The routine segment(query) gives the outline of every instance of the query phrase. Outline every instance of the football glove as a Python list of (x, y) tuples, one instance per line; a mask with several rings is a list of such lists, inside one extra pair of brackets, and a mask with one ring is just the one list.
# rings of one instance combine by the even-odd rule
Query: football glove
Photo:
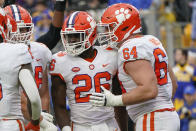
[(57, 131), (58, 129), (53, 123), (48, 121), (44, 119), (40, 122), (40, 131)]
[(90, 95), (90, 100), (89, 100), (92, 105), (97, 106), (123, 106), (122, 97), (122, 95), (117, 95), (117, 96), (112, 94), (110, 91), (101, 86), (101, 89), (104, 91), (101, 93), (92, 93), (91, 97)]
[(64, 126), (62, 129), (62, 131), (71, 131), (71, 127), (69, 126)]
[(47, 121), (52, 123), (53, 121), (53, 116), (50, 114), (45, 112), (41, 112), (42, 117), (43, 115), (43, 119), (45, 119)]

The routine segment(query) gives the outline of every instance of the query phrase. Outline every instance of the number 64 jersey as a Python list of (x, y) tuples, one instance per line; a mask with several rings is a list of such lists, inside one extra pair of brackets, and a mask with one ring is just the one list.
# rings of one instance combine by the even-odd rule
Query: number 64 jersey
[(64, 52), (60, 52), (54, 55), (53, 54), (53, 59), (51, 63), (50, 70), (50, 75), (56, 75), (60, 76), (62, 80), (64, 80), (67, 86), (66, 92), (69, 102), (71, 113), (71, 119), (74, 123), (87, 125), (90, 126), (98, 124), (104, 122), (109, 119), (114, 118), (114, 112), (112, 107), (96, 107), (89, 103), (89, 95), (95, 92), (101, 92), (100, 86), (103, 86), (111, 91), (112, 82), (112, 78), (116, 75), (117, 69), (117, 52), (115, 51), (102, 49), (101, 47), (93, 47), (97, 50), (97, 54), (92, 62), (87, 61), (79, 57), (75, 57), (68, 55), (67, 56)]
[(136, 122), (137, 118), (147, 113), (160, 109), (169, 108), (173, 108), (173, 105), (171, 100), (172, 92), (172, 85), (168, 70), (168, 58), (166, 52), (161, 43), (156, 37), (150, 35), (146, 35), (141, 37), (130, 39), (124, 42), (124, 43), (120, 48), (118, 51), (118, 72), (119, 70), (118, 76), (121, 84), (122, 90), (124, 93), (129, 91), (137, 87), (137, 86), (131, 77), (125, 72), (124, 67), (126, 63), (126, 62), (133, 61), (141, 59), (146, 60), (150, 62), (155, 73), (157, 78), (158, 96), (154, 99), (138, 104), (127, 106), (127, 109), (128, 113), (132, 120)]

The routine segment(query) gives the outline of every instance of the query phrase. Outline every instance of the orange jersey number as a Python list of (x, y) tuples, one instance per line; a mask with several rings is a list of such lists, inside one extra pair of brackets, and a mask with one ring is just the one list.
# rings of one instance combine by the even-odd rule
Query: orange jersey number
[(123, 56), (125, 60), (128, 60), (130, 57), (130, 55), (134, 57), (132, 58), (137, 58), (137, 54), (136, 47), (135, 45), (130, 52), (129, 49), (130, 48), (124, 48), (123, 51)]
[(75, 88), (75, 91), (74, 89), (76, 103), (80, 103), (89, 102), (89, 98), (90, 94), (85, 95), (81, 96), (81, 92), (89, 92), (91, 90), (92, 86), (92, 82), (94, 81), (95, 88), (95, 92), (101, 92), (100, 86), (104, 86), (106, 89), (110, 89), (110, 84), (108, 83), (101, 84), (100, 81), (101, 78), (106, 79), (106, 81), (109, 81), (111, 78), (110, 74), (107, 72), (100, 72), (102, 73), (97, 73), (94, 77), (92, 81), (92, 79), (89, 75), (85, 74), (73, 76), (75, 77), (72, 79), (72, 83), (75, 84), (79, 84), (79, 81), (83, 81), (85, 82), (85, 86), (79, 86)]
[[(159, 49), (161, 48), (156, 48), (153, 53), (155, 58), (155, 72), (157, 79), (158, 83), (160, 86), (166, 84), (167, 84), (168, 80), (167, 79), (167, 74), (168, 70), (167, 72), (168, 67), (166, 61), (162, 60), (167, 56), (166, 55), (163, 50)], [(161, 61), (159, 57), (160, 55), (162, 58), (162, 59)], [(162, 70), (162, 74), (161, 72)]]
[(0, 83), (0, 101), (3, 97), (2, 86)]
[(36, 66), (35, 69), (35, 79), (38, 90), (40, 88), (42, 83), (43, 71), (42, 66)]
[(51, 70), (49, 71), (53, 71), (55, 67), (56, 60), (54, 59), (52, 59), (50, 63), (49, 69)]

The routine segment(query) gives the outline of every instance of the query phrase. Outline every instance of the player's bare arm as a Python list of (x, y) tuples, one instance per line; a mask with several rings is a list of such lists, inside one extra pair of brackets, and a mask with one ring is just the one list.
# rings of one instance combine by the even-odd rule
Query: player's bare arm
[[(127, 115), (126, 107), (124, 106), (120, 106), (118, 107), (114, 107), (115, 117), (116, 121), (117, 121), (119, 126), (121, 130), (122, 131), (127, 131), (128, 129), (128, 113)], [(112, 92), (116, 95), (121, 95), (122, 93), (120, 85), (118, 80), (117, 75), (113, 78), (112, 85)]]
[(64, 13), (67, 1), (68, 0), (56, 0), (54, 14), (52, 21), (53, 26), (58, 27), (62, 27), (64, 20)]
[(53, 76), (51, 77), (52, 83), (52, 99), (54, 106), (54, 110), (56, 119), (58, 124), (61, 129), (67, 127), (71, 126), (70, 125), (70, 118), (69, 113), (66, 109), (66, 83), (58, 76)]
[(168, 67), (169, 73), (172, 83), (172, 98), (173, 98), (177, 89), (178, 85), (177, 84), (177, 80), (172, 69), (170, 65)]
[(149, 61), (145, 60), (137, 60), (130, 62), (126, 63), (125, 68), (126, 72), (131, 76), (135, 83), (136, 83), (137, 87), (131, 91), (122, 95), (122, 100), (125, 106), (126, 105), (130, 105), (135, 104), (146, 101), (152, 99), (154, 99), (157, 95), (158, 94), (157, 81), (154, 71)]
[(43, 81), (42, 86), (39, 90), (40, 95), (42, 104), (42, 111), (47, 112), (49, 112), (50, 98), (49, 94), (48, 79), (48, 73), (47, 66), (45, 70), (43, 73), (43, 80), (42, 78)]

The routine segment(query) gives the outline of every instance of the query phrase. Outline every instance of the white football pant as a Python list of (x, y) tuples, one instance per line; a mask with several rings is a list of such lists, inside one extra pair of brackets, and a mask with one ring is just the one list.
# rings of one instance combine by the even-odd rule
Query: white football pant
[(103, 123), (102, 123), (95, 125), (91, 126), (76, 124), (77, 123), (72, 123), (72, 130), (75, 131), (120, 131), (120, 130), (116, 121), (115, 118), (113, 118), (108, 120), (107, 120)]
[(180, 131), (180, 120), (178, 115), (176, 111), (165, 111), (161, 112), (153, 112), (146, 114), (138, 119), (136, 122), (136, 131)]
[(0, 131), (25, 131), (24, 125), (22, 121), (20, 120), (0, 120)]

